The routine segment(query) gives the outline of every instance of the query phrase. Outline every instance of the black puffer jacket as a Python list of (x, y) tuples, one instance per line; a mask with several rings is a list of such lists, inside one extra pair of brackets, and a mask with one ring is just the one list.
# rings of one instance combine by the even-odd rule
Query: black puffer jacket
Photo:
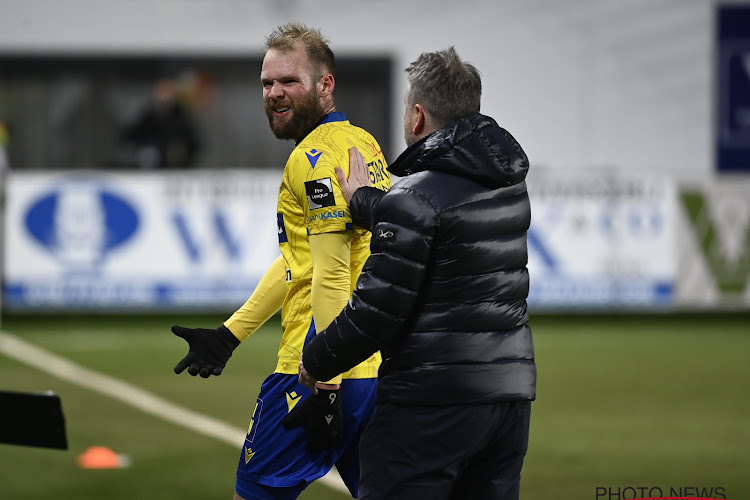
[(460, 404), (535, 399), (536, 374), (532, 336), (529, 326), (526, 300), (529, 288), (526, 233), (530, 223), (530, 207), (524, 179), (529, 167), (526, 155), (514, 138), (491, 118), (477, 114), (456, 121), (411, 145), (388, 169), (402, 178), (385, 196), (372, 189), (359, 189), (351, 207), (365, 227), (374, 222), (370, 254), (351, 300), (339, 317), (304, 349), (304, 367), (319, 380), (326, 380), (354, 366), (380, 348), (384, 360), (379, 372), (378, 401), (402, 404)]

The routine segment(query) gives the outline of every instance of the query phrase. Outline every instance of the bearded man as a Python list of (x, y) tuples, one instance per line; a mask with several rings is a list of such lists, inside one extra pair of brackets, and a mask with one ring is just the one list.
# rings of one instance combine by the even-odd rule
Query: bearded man
[(277, 214), (280, 253), (245, 304), (217, 329), (193, 329), (176, 326), (171, 330), (190, 344), (189, 353), (174, 369), (206, 378), (221, 373), (233, 350), (281, 308), (283, 329), (276, 368), (262, 385), (240, 457), (234, 500), (295, 499), (309, 483), (326, 474), (334, 464), (353, 497), (358, 498), (359, 472), (358, 442), (373, 410), (380, 353), (374, 353), (345, 372), (316, 385), (314, 395), (298, 382), (298, 367), (303, 347), (346, 306), (369, 253), (370, 232), (354, 225), (335, 172), (337, 166), (348, 174), (350, 147), (364, 151), (375, 187), (387, 191), (392, 183), (378, 142), (367, 131), (351, 125), (344, 114), (336, 110), (333, 93), (335, 85), (335, 58), (321, 32), (293, 22), (277, 29), (268, 37), (261, 73), (265, 110), (271, 129), (277, 138), (294, 140), (296, 145), (287, 162), (279, 192)]

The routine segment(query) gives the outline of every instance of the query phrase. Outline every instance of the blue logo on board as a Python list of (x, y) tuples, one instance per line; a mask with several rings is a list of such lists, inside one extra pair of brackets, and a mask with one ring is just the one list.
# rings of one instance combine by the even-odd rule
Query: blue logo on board
[(26, 211), (24, 219), (26, 228), (33, 240), (53, 255), (71, 270), (85, 270), (102, 263), (108, 254), (131, 238), (138, 229), (139, 219), (137, 212), (130, 202), (120, 195), (92, 181), (75, 181), (65, 183), (38, 198)]

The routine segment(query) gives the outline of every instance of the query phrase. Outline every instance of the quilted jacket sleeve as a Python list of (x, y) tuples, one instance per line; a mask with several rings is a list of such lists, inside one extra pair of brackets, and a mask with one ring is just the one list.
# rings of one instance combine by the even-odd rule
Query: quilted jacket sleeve
[(350, 201), (350, 209), (354, 223), (363, 228), (372, 231), (374, 224), (374, 213), (377, 206), (380, 201), (385, 194), (382, 190), (372, 187), (362, 187), (356, 190)]
[(371, 254), (364, 267), (351, 300), (335, 320), (312, 340), (305, 349), (303, 357), (305, 369), (318, 380), (326, 380), (355, 366), (377, 351), (385, 349), (405, 333), (403, 327), (413, 316), (428, 278), (433, 244), (438, 228), (438, 214), (427, 198), (408, 188), (395, 188), (383, 197), (374, 212), (377, 222), (373, 228)]

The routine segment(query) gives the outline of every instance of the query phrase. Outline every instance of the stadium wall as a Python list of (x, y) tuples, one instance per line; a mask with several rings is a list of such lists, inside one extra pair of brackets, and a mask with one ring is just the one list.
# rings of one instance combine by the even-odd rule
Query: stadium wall
[[(700, 179), (712, 175), (712, 114), (715, 0), (633, 0), (626, 2), (591, 0), (494, 0), (459, 2), (444, 0), (359, 0), (354, 2), (287, 0), (263, 1), (233, 0), (105, 0), (4, 0), (0, 17), (0, 53), (89, 54), (260, 54), (265, 36), (277, 25), (294, 19), (322, 28), (339, 54), (392, 54), (397, 69), (406, 67), (419, 53), (454, 45), (465, 58), (475, 63), (484, 75), (483, 110), (509, 129), (531, 154), (534, 164), (558, 168), (605, 167), (667, 171), (681, 178)], [(401, 117), (405, 78), (399, 70), (393, 76), (392, 158), (400, 151), (403, 143)]]

